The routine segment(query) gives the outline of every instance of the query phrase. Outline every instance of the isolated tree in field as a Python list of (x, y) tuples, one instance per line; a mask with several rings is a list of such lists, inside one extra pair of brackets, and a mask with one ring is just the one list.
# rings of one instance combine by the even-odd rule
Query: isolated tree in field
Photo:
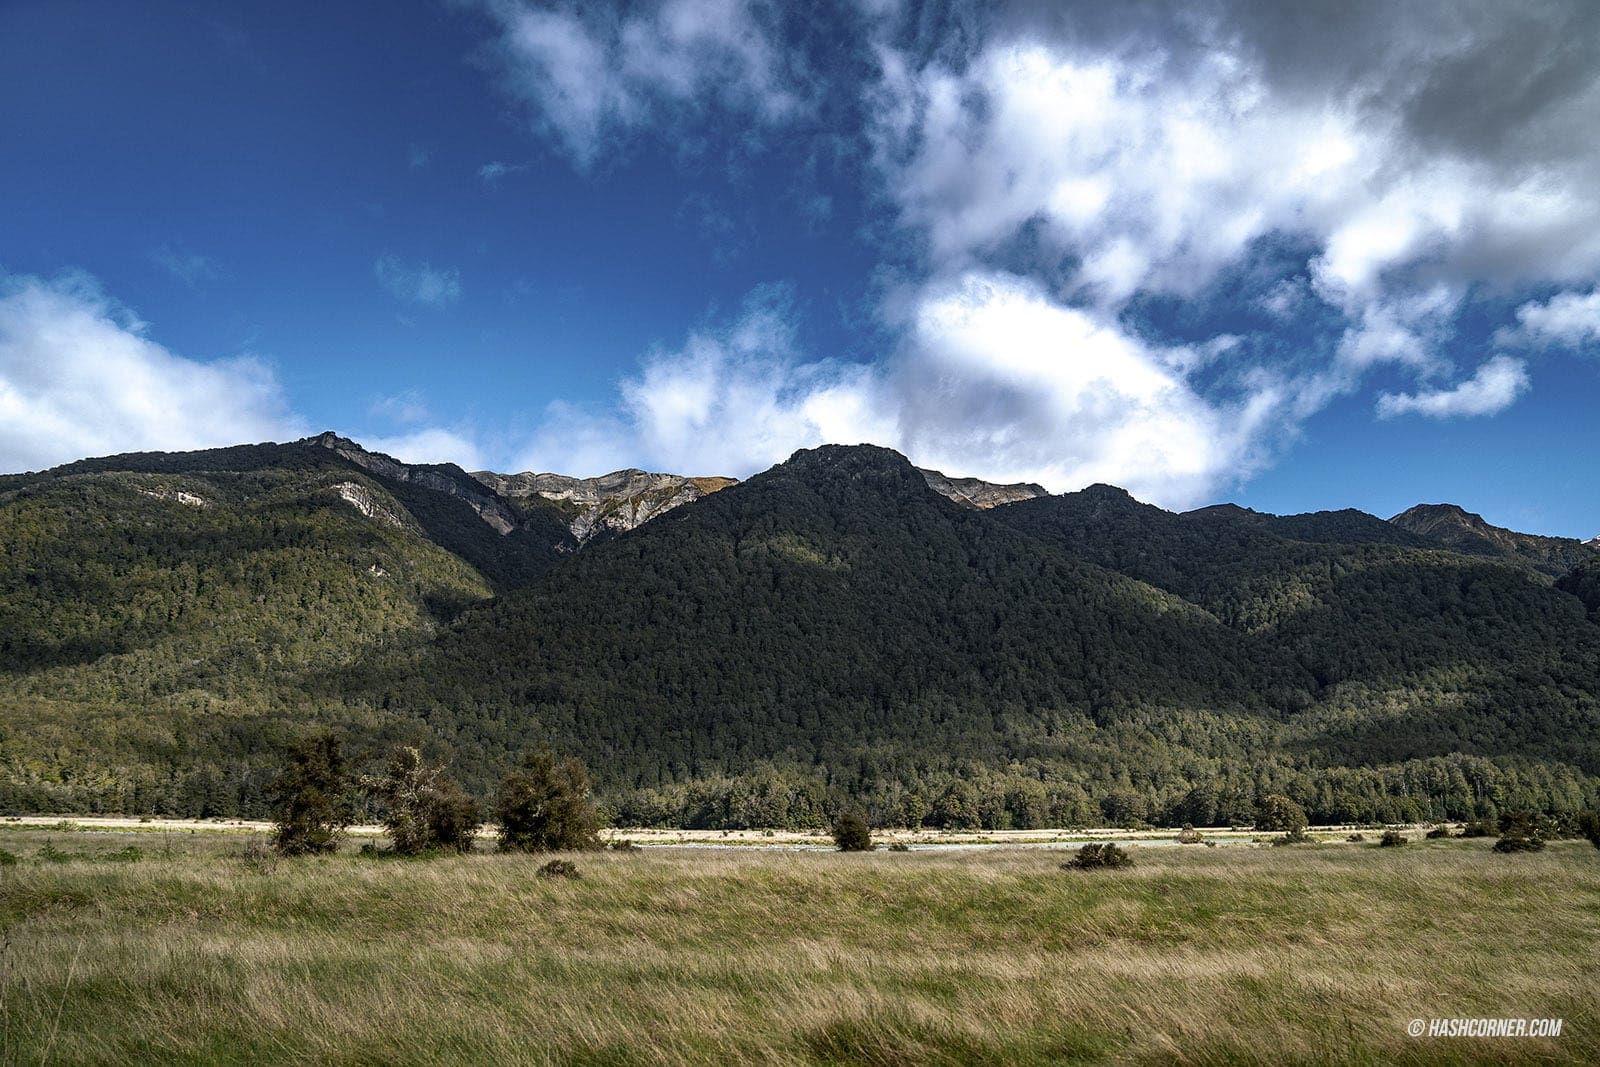
[(482, 820), (479, 804), (447, 775), (443, 767), (428, 764), (416, 746), (399, 746), (392, 752), (383, 774), (362, 779), (363, 790), (382, 804), (384, 825), (388, 831), (395, 851), (402, 854), (416, 854), (437, 848), (462, 852), (471, 850), (475, 833)]
[(333, 733), (322, 733), (297, 739), (287, 750), (287, 764), (269, 787), (275, 826), (272, 841), (276, 851), (285, 856), (331, 852), (336, 850), (353, 816), (341, 742)]
[(590, 779), (585, 765), (574, 757), (560, 762), (548, 748), (541, 748), (525, 758), (523, 766), (504, 777), (496, 797), (495, 814), (500, 824), (499, 846), (502, 851), (542, 852), (598, 848), (597, 833), (602, 819), (590, 799)]
[(1287, 797), (1277, 794), (1269, 794), (1261, 798), (1256, 808), (1256, 829), (1263, 831), (1280, 831), (1295, 835), (1308, 825), (1307, 815), (1302, 807)]
[(840, 815), (834, 822), (832, 828), (832, 835), (839, 851), (869, 851), (873, 849), (871, 831), (864, 818), (857, 812), (849, 811)]

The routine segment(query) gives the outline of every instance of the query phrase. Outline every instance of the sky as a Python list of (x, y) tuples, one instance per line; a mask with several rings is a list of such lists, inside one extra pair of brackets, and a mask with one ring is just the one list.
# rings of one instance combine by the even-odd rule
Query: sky
[(1105, 481), (1173, 510), (1228, 500), (1277, 514), (1353, 506), (1387, 517), (1418, 502), (1456, 502), (1502, 526), (1585, 539), (1600, 534), (1600, 62), (1600, 6), (1591, 1), (969, 3), (445, 0), (237, 5), (161, 0), (7, 0), (0, 12), (0, 471), (36, 470), (91, 455), (293, 439), (329, 428), (408, 461), (591, 475), (625, 467), (745, 477), (817, 443), (877, 442), (948, 474), (1040, 483), (1058, 493)]

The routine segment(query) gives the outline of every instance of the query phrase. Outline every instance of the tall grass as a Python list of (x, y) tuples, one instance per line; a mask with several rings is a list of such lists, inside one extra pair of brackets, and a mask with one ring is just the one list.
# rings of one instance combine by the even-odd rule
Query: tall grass
[[(410, 861), (343, 855), (260, 866), (237, 857), (239, 841), (187, 841), (188, 851), (130, 862), (37, 859), (43, 836), (12, 832), (5, 841), (23, 860), (0, 873), (0, 1055), (7, 1062), (664, 1063), (721, 1061), (874, 1063), (1039, 1062), (1457, 1062), (1463, 1059), (1600, 1062), (1600, 854), (1587, 844), (1554, 844), (1542, 855), (1495, 856), (1484, 842), (1425, 842), (1400, 850), (1350, 845), (1287, 849), (1142, 849), (1130, 871), (1062, 872), (1058, 850), (888, 854), (667, 852), (580, 855), (581, 881), (536, 877), (542, 857), (483, 855)], [(1542, 1040), (1410, 1039), (1404, 1027), (1412, 1017), (1563, 1016), (1562, 1037)], [(93, 845), (109, 855), (125, 843), (110, 834)]]

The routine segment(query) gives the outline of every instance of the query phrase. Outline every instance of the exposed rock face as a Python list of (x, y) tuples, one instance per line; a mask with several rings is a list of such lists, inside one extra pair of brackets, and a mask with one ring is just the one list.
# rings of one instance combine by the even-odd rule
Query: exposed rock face
[(508, 534), (517, 527), (517, 516), (491, 492), (484, 492), (472, 478), (450, 466), (438, 465), (414, 466), (402, 463), (384, 454), (368, 452), (355, 442), (327, 431), (309, 441), (329, 449), (356, 465), (396, 481), (409, 482), (462, 499), (489, 525), (502, 535)]
[(210, 506), (209, 501), (199, 495), (180, 490), (175, 490), (165, 487), (160, 487), (152, 490), (142, 489), (138, 490), (141, 494), (155, 498), (175, 502), (183, 505), (201, 508), (206, 508)]
[(398, 506), (381, 498), (367, 487), (354, 482), (343, 482), (330, 488), (363, 515), (399, 528), (416, 531), (418, 527)]
[(724, 477), (689, 477), (628, 469), (592, 478), (579, 478), (547, 473), (498, 474), (491, 472), (477, 472), (472, 476), (505, 498), (514, 499), (536, 496), (559, 504), (571, 511), (570, 528), (581, 545), (598, 536), (625, 533), (659, 515), (731, 485), (738, 480)]
[(1005, 504), (1050, 495), (1043, 487), (1033, 483), (996, 484), (973, 478), (960, 477), (952, 478), (936, 470), (919, 469), (930, 488), (959, 504), (980, 509), (986, 509)]

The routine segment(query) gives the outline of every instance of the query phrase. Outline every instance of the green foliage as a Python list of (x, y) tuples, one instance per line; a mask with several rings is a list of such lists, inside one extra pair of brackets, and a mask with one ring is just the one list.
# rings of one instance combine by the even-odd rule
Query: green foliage
[(538, 877), (549, 879), (581, 879), (577, 866), (568, 860), (554, 859), (543, 864), (535, 871)]
[[(559, 511), (520, 501), (523, 526), (503, 536), (473, 509), (487, 489), (448, 465), (389, 476), (316, 442), (111, 458), (0, 482), (0, 811), (143, 812), (176, 816), (267, 815), (277, 751), (307, 720), (342, 730), (362, 770), (400, 741), (448, 749), (467, 792), (485, 797), (533, 743), (547, 739), (595, 768), (600, 797), (622, 825), (827, 829), (836, 796), (857, 797), (871, 825), (981, 829), (1106, 825), (1251, 825), (1259, 798), (1284, 797), (1320, 824), (1461, 821), (1524, 808), (1555, 818), (1600, 805), (1600, 640), (1574, 589), (1496, 556), (1468, 556), (1356, 511), (1276, 518), (1225, 506), (1174, 516), (1105, 487), (978, 512), (937, 497), (904, 459), (880, 449), (822, 448), (600, 545), (569, 554)], [(362, 516), (336, 489), (348, 482), (400, 523)]]
[(482, 819), (480, 807), (441, 767), (427, 764), (417, 746), (397, 746), (391, 754), (383, 775), (364, 777), (361, 787), (381, 805), (383, 823), (388, 831), (395, 851), (402, 854), (416, 854), (431, 850), (470, 851)]
[(870, 829), (866, 821), (857, 811), (846, 811), (835, 819), (831, 831), (833, 839), (839, 851), (853, 852), (858, 851), (871, 851), (874, 847)]
[(1293, 835), (1302, 835), (1308, 821), (1305, 810), (1298, 804), (1286, 797), (1278, 794), (1268, 794), (1258, 801), (1255, 820), (1256, 829), (1269, 832), (1281, 831)]
[(1469, 819), (1464, 824), (1460, 834), (1461, 838), (1478, 838), (1492, 836), (1497, 832), (1494, 822), (1488, 819)]
[(1426, 840), (1445, 839), (1451, 837), (1451, 831), (1446, 827), (1437, 827), (1428, 830), (1424, 836)]
[(1287, 846), (1311, 843), (1315, 840), (1305, 832), (1304, 826), (1298, 826), (1273, 839), (1272, 846)]
[(1543, 838), (1535, 836), (1518, 836), (1504, 836), (1495, 842), (1492, 850), (1497, 853), (1537, 852), (1545, 849), (1546, 843)]
[(14, 866), (18, 863), (18, 859), (16, 855), (8, 850), (0, 848), (0, 867), (7, 867)]
[(285, 767), (268, 787), (273, 804), (273, 846), (280, 855), (291, 856), (336, 851), (353, 816), (341, 742), (336, 734), (325, 732), (300, 738), (288, 747)]
[(1062, 869), (1074, 869), (1078, 870), (1127, 868), (1133, 866), (1133, 860), (1130, 854), (1114, 843), (1087, 844), (1079, 848), (1071, 859), (1061, 865)]
[(598, 848), (597, 833), (602, 820), (590, 799), (590, 779), (582, 762), (574, 757), (559, 762), (551, 750), (541, 747), (526, 758), (522, 767), (504, 777), (496, 797), (495, 812), (500, 825), (499, 846), (502, 851), (547, 852)]
[(1600, 814), (1593, 811), (1584, 811), (1578, 817), (1578, 827), (1583, 836), (1589, 840), (1596, 848), (1600, 850)]
[(1405, 834), (1398, 830), (1390, 829), (1384, 832), (1380, 838), (1378, 843), (1380, 847), (1401, 847), (1407, 845), (1409, 841)]

